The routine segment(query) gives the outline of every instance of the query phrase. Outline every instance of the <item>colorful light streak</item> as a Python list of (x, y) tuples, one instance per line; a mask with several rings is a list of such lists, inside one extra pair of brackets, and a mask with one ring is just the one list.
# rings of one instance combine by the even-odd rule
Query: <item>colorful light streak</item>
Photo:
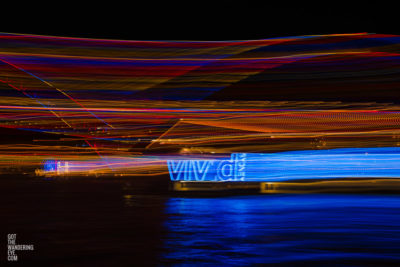
[[(264, 155), (274, 157), (282, 152), (315, 150), (326, 151), (342, 148), (352, 149), (395, 148), (400, 146), (400, 118), (399, 77), (400, 71), (399, 36), (378, 34), (347, 34), (303, 36), (241, 41), (134, 41), (102, 40), (11, 34), (0, 34), (0, 126), (6, 135), (4, 143), (0, 144), (0, 172), (5, 173), (11, 168), (28, 170), (39, 169), (37, 173), (49, 175), (87, 175), (98, 174), (129, 175), (154, 175), (168, 172), (167, 161), (183, 155), (189, 157), (222, 159), (231, 154)], [(69, 163), (68, 172), (54, 170), (48, 160)], [(291, 176), (288, 169), (280, 171), (283, 178)], [(304, 169), (296, 176), (305, 177), (310, 170)]]

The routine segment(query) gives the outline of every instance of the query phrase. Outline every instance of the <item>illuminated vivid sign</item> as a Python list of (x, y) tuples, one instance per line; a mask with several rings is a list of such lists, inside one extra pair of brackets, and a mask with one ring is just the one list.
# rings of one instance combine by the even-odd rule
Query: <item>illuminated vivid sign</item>
[(348, 177), (357, 178), (361, 178), (372, 177), (376, 178), (393, 177), (400, 177), (400, 147), (388, 147), (384, 148), (350, 148), (323, 150), (294, 151), (274, 153), (237, 153), (231, 154), (230, 158), (214, 159), (199, 159), (167, 160), (171, 181), (253, 181), (257, 182), (264, 181), (279, 181), (301, 179), (321, 179), (344, 178)]
[(232, 154), (230, 159), (206, 160), (169, 160), (168, 164), (171, 180), (176, 181), (180, 180), (189, 181), (243, 181), (245, 178), (246, 156), (245, 152), (240, 154)]

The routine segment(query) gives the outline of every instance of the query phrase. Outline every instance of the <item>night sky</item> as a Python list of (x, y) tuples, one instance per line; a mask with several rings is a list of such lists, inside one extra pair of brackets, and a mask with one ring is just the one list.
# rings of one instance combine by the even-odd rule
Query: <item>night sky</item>
[(95, 2), (89, 5), (83, 2), (68, 1), (58, 2), (43, 4), (37, 2), (23, 3), (2, 3), (2, 13), (0, 17), (1, 26), (0, 31), (5, 32), (77, 37), (117, 39), (140, 40), (219, 40), (260, 39), (274, 37), (300, 35), (362, 32), (400, 34), (396, 11), (393, 6), (374, 6), (365, 2), (362, 6), (339, 5), (335, 2), (325, 1), (319, 5), (301, 4), (294, 4), (288, 1), (271, 4), (270, 1), (243, 1), (242, 3), (234, 1), (197, 1), (177, 2), (165, 1), (161, 3), (157, 1), (131, 1), (121, 2), (115, 1)]

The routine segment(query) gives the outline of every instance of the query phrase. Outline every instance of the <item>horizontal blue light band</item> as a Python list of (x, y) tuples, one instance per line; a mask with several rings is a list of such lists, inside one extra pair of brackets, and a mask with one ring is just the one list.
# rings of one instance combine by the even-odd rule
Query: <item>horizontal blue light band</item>
[(373, 177), (376, 178), (391, 178), (400, 177), (400, 147), (386, 147), (382, 148), (348, 148), (321, 150), (294, 151), (274, 153), (234, 153), (229, 157), (221, 159), (199, 159), (167, 160), (171, 181), (244, 181), (251, 182), (274, 181), (283, 181), (303, 179), (363, 178)]

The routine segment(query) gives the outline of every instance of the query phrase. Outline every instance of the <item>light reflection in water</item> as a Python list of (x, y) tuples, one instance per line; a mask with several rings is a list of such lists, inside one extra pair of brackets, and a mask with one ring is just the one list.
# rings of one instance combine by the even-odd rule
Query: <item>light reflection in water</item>
[(214, 265), (238, 264), (242, 265), (268, 263), (287, 265), (288, 264), (323, 264), (364, 263), (373, 264), (394, 263), (400, 260), (400, 197), (389, 195), (277, 195), (275, 196), (241, 196), (218, 198), (171, 198), (167, 201), (166, 212), (170, 217), (165, 224), (168, 234), (165, 241), (166, 252), (162, 257), (171, 263), (186, 264), (195, 264), (204, 263)]

